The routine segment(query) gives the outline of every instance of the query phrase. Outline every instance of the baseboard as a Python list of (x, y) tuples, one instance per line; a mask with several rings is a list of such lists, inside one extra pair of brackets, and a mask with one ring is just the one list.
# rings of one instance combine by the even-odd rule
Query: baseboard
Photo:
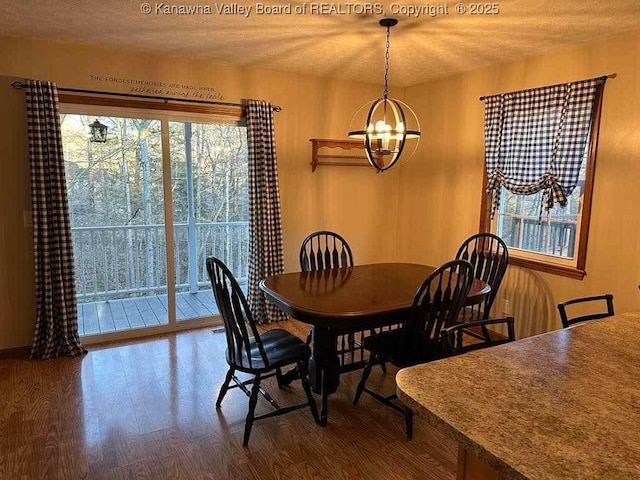
[(0, 360), (14, 359), (15, 360), (24, 360), (29, 359), (30, 354), (31, 350), (31, 346), (23, 346), (19, 347), (15, 347), (3, 349), (0, 349)]

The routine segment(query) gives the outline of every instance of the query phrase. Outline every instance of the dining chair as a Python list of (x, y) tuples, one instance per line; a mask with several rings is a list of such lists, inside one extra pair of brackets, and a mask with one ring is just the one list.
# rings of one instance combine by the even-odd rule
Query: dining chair
[[(249, 408), (245, 423), (243, 446), (247, 446), (254, 421), (287, 413), (308, 406), (316, 423), (320, 423), (317, 408), (311, 392), (308, 380), (308, 362), (311, 355), (310, 348), (296, 336), (282, 329), (274, 329), (259, 333), (243, 292), (233, 275), (222, 261), (214, 257), (208, 257), (206, 261), (207, 269), (218, 308), (224, 323), (227, 345), (226, 358), (229, 368), (216, 402), (216, 408), (220, 408), (222, 402), (229, 388), (239, 387), (249, 398)], [(261, 386), (261, 381), (276, 375), (280, 386), (281, 368), (295, 364), (308, 402), (302, 404), (281, 408), (273, 398)], [(259, 392), (260, 392), (275, 410), (259, 416), (254, 414)], [(252, 379), (241, 381), (235, 375), (236, 371), (253, 375)], [(246, 387), (251, 383), (251, 391)]]
[[(302, 272), (326, 270), (334, 268), (339, 268), (350, 267), (354, 265), (353, 257), (351, 249), (346, 240), (338, 233), (326, 230), (322, 230), (309, 234), (303, 241), (299, 252), (300, 266)], [(354, 335), (348, 335), (347, 343), (352, 346), (354, 342)], [(310, 344), (312, 340), (312, 330), (310, 330), (307, 336), (306, 343)], [(341, 342), (344, 344), (344, 337)]]
[(353, 257), (351, 249), (345, 239), (340, 235), (331, 231), (324, 230), (317, 231), (307, 236), (303, 241), (300, 250), (300, 265), (301, 271), (312, 271), (354, 266)]
[(467, 260), (454, 260), (444, 264), (427, 277), (419, 288), (414, 298), (407, 321), (398, 329), (382, 332), (363, 338), (363, 346), (370, 353), (361, 375), (353, 402), (355, 406), (365, 391), (375, 399), (404, 414), (407, 438), (412, 438), (413, 414), (409, 407), (402, 407), (392, 401), (397, 399), (397, 395), (384, 396), (365, 387), (373, 366), (388, 361), (401, 368), (444, 358), (448, 352), (442, 341), (441, 330), (454, 324), (473, 283), (473, 266)]
[[(302, 242), (299, 255), (301, 271), (315, 271), (354, 266), (352, 251), (347, 241), (338, 233), (326, 230), (321, 230), (310, 234)], [(337, 335), (338, 353), (341, 364), (346, 362), (355, 361), (362, 356), (361, 342), (356, 341), (356, 334), (360, 339), (369, 333), (375, 333), (375, 330), (364, 330), (357, 332), (349, 331)], [(311, 345), (312, 337), (312, 328), (306, 337), (306, 343)], [(382, 362), (381, 369), (386, 373), (386, 365)], [(391, 325), (388, 329), (393, 328)]]
[[(515, 341), (514, 317), (507, 317), (496, 319), (487, 319), (471, 322), (453, 325), (442, 330), (441, 335), (447, 349), (447, 356), (453, 356), (460, 355), (468, 352), (491, 347)], [(489, 333), (488, 325), (494, 326), (499, 325), (506, 327), (507, 335), (501, 335), (494, 332)], [(473, 331), (479, 327), (483, 334), (469, 335), (469, 331)], [(471, 336), (471, 339), (465, 341), (465, 335)]]
[(464, 307), (460, 321), (473, 321), (489, 318), (490, 311), (500, 287), (508, 265), (508, 248), (504, 241), (496, 235), (489, 233), (478, 233), (465, 240), (459, 248), (455, 258), (469, 261), (473, 267), (474, 277), (483, 281), (489, 285), (491, 290), (480, 304)]
[[(487, 283), (491, 289), (481, 302), (466, 306), (462, 309), (457, 322), (464, 323), (490, 318), (490, 312), (501, 284), (508, 265), (508, 248), (504, 241), (496, 235), (489, 233), (479, 233), (467, 238), (458, 249), (456, 258), (468, 260), (474, 266), (474, 277)], [(481, 334), (476, 335), (474, 330), (468, 330), (468, 334), (482, 340), (490, 335), (485, 324), (480, 326)]]
[[(594, 296), (578, 298), (563, 302), (557, 305), (562, 322), (563, 328), (566, 328), (577, 323), (586, 321), (606, 318), (614, 315), (613, 294), (603, 294)], [(569, 317), (567, 313), (567, 307), (572, 306), (585, 306), (590, 307), (595, 303), (604, 301), (606, 304), (606, 311), (604, 311)]]

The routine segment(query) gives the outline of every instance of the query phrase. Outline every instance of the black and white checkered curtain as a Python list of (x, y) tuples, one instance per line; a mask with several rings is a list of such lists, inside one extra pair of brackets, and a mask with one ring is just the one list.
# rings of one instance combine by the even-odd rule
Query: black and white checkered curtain
[(75, 356), (85, 352), (78, 338), (78, 329), (72, 239), (68, 207), (57, 90), (52, 82), (28, 81), (26, 93), (28, 143), (31, 178), (35, 267), (36, 319), (31, 359), (42, 359), (60, 356)]
[(604, 87), (606, 76), (586, 80), (485, 97), (485, 156), (488, 181), (486, 192), (492, 196), (492, 217), (499, 208), (501, 186), (515, 194), (528, 195), (543, 191), (543, 207), (547, 212), (557, 203), (564, 207), (577, 184), (581, 165), (589, 137), (597, 90)]
[(259, 282), (269, 276), (283, 273), (284, 266), (281, 214), (273, 116), (273, 105), (263, 101), (248, 100), (245, 105), (248, 145), (248, 173), (250, 236), (248, 286), (248, 302), (256, 322), (263, 323), (282, 320), (286, 317), (276, 306), (266, 302), (263, 292), (259, 289)]

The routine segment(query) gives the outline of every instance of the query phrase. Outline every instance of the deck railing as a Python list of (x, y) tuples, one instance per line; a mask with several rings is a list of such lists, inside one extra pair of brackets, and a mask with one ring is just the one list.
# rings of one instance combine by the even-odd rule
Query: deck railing
[[(164, 225), (134, 225), (72, 228), (78, 300), (93, 301), (111, 298), (123, 298), (148, 293), (153, 295), (167, 290), (166, 246)], [(223, 259), (241, 284), (246, 282), (248, 275), (248, 261), (249, 239), (248, 222), (225, 222), (221, 223), (195, 223), (191, 228), (185, 223), (173, 225), (176, 286), (178, 291), (194, 291), (209, 284), (205, 261), (207, 256), (213, 255)]]
[(577, 215), (570, 215), (552, 217), (548, 220), (543, 216), (541, 221), (538, 217), (510, 214), (502, 214), (502, 230), (501, 235), (508, 246), (545, 254), (573, 258), (574, 254), (577, 226)]

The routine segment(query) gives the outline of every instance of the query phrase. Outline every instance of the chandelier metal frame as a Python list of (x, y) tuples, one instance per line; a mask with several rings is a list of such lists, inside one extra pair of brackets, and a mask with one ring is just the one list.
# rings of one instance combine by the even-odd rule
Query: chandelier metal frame
[[(399, 160), (408, 139), (415, 139), (420, 137), (420, 130), (419, 123), (414, 111), (406, 104), (396, 99), (389, 97), (388, 90), (390, 41), (390, 28), (397, 24), (398, 20), (394, 18), (384, 18), (379, 21), (380, 26), (386, 28), (385, 72), (384, 77), (384, 88), (382, 96), (371, 103), (365, 122), (364, 129), (348, 131), (349, 137), (363, 139), (365, 152), (369, 163), (380, 173), (393, 167)], [(407, 130), (407, 118), (405, 110), (412, 115), (413, 123), (417, 124), (417, 129)], [(391, 126), (387, 120), (391, 119), (395, 120), (395, 125)], [(382, 115), (380, 119), (376, 121), (376, 115)], [(363, 106), (356, 115), (362, 110)]]

